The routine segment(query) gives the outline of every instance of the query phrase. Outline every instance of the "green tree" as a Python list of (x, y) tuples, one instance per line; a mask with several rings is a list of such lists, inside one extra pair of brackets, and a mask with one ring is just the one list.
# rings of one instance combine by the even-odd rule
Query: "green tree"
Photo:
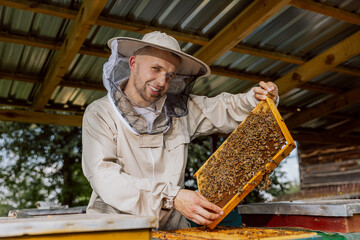
[[(91, 192), (91, 188), (87, 180), (83, 175), (81, 167), (81, 128), (75, 127), (28, 124), (12, 122), (0, 122), (0, 215), (5, 216), (10, 209), (31, 208), (35, 207), (36, 201), (48, 201), (57, 204), (72, 206), (82, 206), (87, 205)], [(210, 156), (211, 154), (209, 137), (199, 137), (191, 142), (189, 146), (189, 152), (188, 163), (185, 174), (185, 184), (186, 188), (194, 190), (198, 189), (193, 175)], [(271, 188), (266, 192), (274, 196), (279, 196), (285, 193), (290, 183), (278, 182), (284, 173), (278, 166), (270, 177), (273, 179)], [(254, 189), (243, 201), (245, 203), (264, 201), (264, 196), (258, 189)], [(225, 139), (220, 136), (216, 144), (218, 148)]]
[(91, 191), (91, 187), (86, 179), (83, 175), (81, 167), (81, 128), (75, 127), (44, 125), (29, 124), (12, 122), (0, 122), (0, 145), (1, 149), (0, 154), (0, 200), (2, 209), (15, 208), (34, 208), (37, 201), (47, 201), (57, 204), (72, 206), (76, 206), (87, 205)]

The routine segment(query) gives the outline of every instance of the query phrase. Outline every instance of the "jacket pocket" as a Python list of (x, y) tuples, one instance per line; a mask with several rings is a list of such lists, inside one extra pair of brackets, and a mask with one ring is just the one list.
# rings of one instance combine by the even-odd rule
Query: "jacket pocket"
[(171, 151), (177, 148), (182, 145), (191, 143), (190, 142), (190, 137), (186, 135), (177, 135), (177, 136), (171, 139), (165, 139), (165, 145), (167, 150), (170, 151)]

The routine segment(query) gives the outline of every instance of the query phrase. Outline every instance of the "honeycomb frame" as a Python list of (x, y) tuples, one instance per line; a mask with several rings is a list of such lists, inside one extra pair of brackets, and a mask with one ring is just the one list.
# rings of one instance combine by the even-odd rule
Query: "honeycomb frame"
[[(293, 139), (286, 125), (272, 99), (267, 97), (265, 101), (261, 101), (252, 111), (252, 113), (256, 114), (263, 110), (263, 108), (268, 108), (271, 112), (275, 118), (277, 124), (280, 129), (283, 136), (284, 136), (286, 145), (282, 148), (273, 156), (271, 161), (266, 164), (265, 171), (262, 170), (254, 174), (254, 176), (243, 186), (244, 187), (228, 201), (225, 206), (222, 207), (224, 214), (220, 218), (216, 220), (211, 224), (206, 226), (213, 230), (231, 211), (231, 210), (235, 208), (260, 182), (265, 174), (271, 173), (276, 167), (285, 157), (289, 155), (292, 150), (296, 147)], [(246, 118), (231, 134), (228, 138), (209, 158), (200, 168), (194, 175), (196, 177), (198, 184), (200, 194), (202, 189), (201, 184), (200, 177), (206, 170), (206, 166), (211, 163), (214, 156), (218, 156), (220, 152), (228, 144), (227, 141), (232, 135), (238, 133), (241, 129), (244, 122), (249, 118)]]

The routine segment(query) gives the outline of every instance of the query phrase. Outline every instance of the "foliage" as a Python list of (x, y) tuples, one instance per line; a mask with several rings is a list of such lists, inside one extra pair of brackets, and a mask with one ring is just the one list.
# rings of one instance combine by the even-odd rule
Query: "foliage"
[(37, 201), (48, 201), (55, 204), (74, 206), (86, 205), (89, 199), (91, 188), (88, 182), (82, 173), (81, 164), (81, 128), (75, 127), (42, 125), (6, 122), (0, 122), (0, 146), (2, 150), (0, 152), (0, 190), (3, 194), (0, 194), (1, 209), (14, 208), (34, 208)]
[[(187, 166), (185, 174), (185, 187), (189, 189), (195, 190), (197, 189), (196, 180), (193, 175), (210, 156), (211, 156), (210, 143), (209, 137), (199, 137), (191, 142), (189, 146), (189, 154)], [(259, 191), (257, 187), (252, 191), (248, 195), (243, 201), (243, 203), (247, 203), (262, 202), (268, 198), (281, 196), (287, 192), (290, 186), (290, 182), (284, 181), (279, 181), (280, 179), (284, 179), (285, 172), (282, 171), (280, 166), (278, 166), (271, 175), (272, 183), (271, 187), (267, 190), (263, 191)], [(217, 149), (226, 139), (223, 137), (218, 137), (216, 144)]]
[[(37, 201), (46, 201), (58, 204), (72, 206), (82, 206), (87, 205), (91, 191), (91, 187), (82, 173), (81, 164), (81, 129), (77, 127), (42, 125), (4, 122), (0, 122), (0, 167), (0, 215), (5, 216), (10, 209), (34, 208)], [(210, 142), (209, 137), (199, 137), (191, 142), (189, 149), (188, 165), (185, 174), (185, 184), (188, 189), (197, 190), (197, 185), (193, 175), (211, 155)], [(277, 181), (283, 177), (284, 172), (278, 167), (271, 176), (273, 180), (272, 187), (266, 191), (267, 195), (278, 196), (288, 191), (289, 183)], [(247, 203), (266, 200), (264, 193), (255, 188), (243, 201)], [(218, 148), (226, 138), (218, 137), (214, 147)]]

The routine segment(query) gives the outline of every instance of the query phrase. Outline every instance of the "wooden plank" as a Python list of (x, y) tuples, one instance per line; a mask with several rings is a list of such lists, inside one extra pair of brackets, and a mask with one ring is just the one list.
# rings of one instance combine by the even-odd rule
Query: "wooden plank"
[(298, 65), (300, 65), (306, 62), (306, 60), (300, 57), (296, 56), (292, 56), (292, 55), (280, 52), (271, 51), (244, 45), (240, 44), (231, 49), (231, 51), (244, 54), (252, 55), (265, 58), (271, 59), (277, 61), (281, 61)]
[[(36, 83), (43, 83), (44, 79), (40, 77), (17, 73), (14, 73), (0, 72), (0, 79), (3, 79), (15, 81), (29, 82)], [(87, 83), (75, 81), (68, 80), (66, 81), (61, 81), (58, 86), (77, 88), (94, 90), (99, 91), (107, 91), (101, 83), (98, 84), (94, 83)]]
[(256, 0), (252, 3), (233, 20), (203, 47), (193, 55), (206, 63), (206, 64), (210, 65), (213, 63), (224, 54), (231, 49), (243, 39), (247, 36), (263, 23), (287, 4), (290, 0), (280, 0), (276, 1), (266, 0)]
[(0, 121), (12, 121), (30, 123), (46, 124), (57, 125), (80, 126), (82, 125), (82, 115), (78, 115), (52, 114), (43, 112), (38, 112), (22, 110), (0, 109)]
[[(0, 41), (5, 42), (23, 45), (42, 48), (50, 49), (55, 50), (60, 50), (61, 46), (61, 44), (57, 42), (55, 42), (51, 40), (39, 38), (30, 37), (14, 34), (4, 33), (0, 33)], [(110, 51), (102, 50), (104, 49), (93, 48), (89, 48), (81, 47), (78, 54), (82, 54), (92, 56), (107, 58), (110, 56)]]
[(315, 106), (294, 114), (287, 119), (286, 120), (287, 125), (290, 129), (297, 127), (314, 119), (322, 117), (327, 115), (331, 113), (360, 102), (360, 87), (348, 91), (343, 94), (335, 96), (319, 104), (315, 105)]
[(345, 123), (341, 125), (331, 129), (327, 131), (329, 133), (327, 134), (333, 135), (342, 136), (350, 132), (355, 130), (360, 129), (360, 118), (359, 118), (352, 120)]
[(258, 83), (261, 81), (265, 81), (265, 82), (274, 80), (272, 78), (261, 76), (253, 74), (245, 73), (239, 71), (231, 70), (220, 67), (215, 66), (211, 66), (211, 74), (223, 76), (242, 80), (246, 80), (251, 82)]
[(33, 109), (38, 111), (43, 110), (48, 101), (57, 85), (61, 82), (62, 78), (65, 74), (73, 60), (75, 56), (81, 47), (87, 36), (92, 27), (99, 16), (102, 10), (105, 6), (108, 0), (97, 1), (85, 0), (82, 5), (76, 18), (72, 25), (66, 38), (65, 39), (57, 56), (50, 67), (41, 88), (37, 94), (33, 103)]
[(358, 14), (346, 11), (329, 5), (320, 3), (312, 0), (291, 0), (289, 4), (295, 7), (311, 11), (328, 16), (344, 21), (348, 22), (353, 24), (360, 25), (360, 15)]
[[(61, 234), (57, 234), (37, 235), (31, 236), (13, 237), (10, 239), (25, 240), (67, 240), (71, 239), (82, 240), (97, 240), (95, 239), (117, 240), (121, 239), (126, 240), (147, 240), (151, 239), (151, 230), (147, 229), (134, 229), (132, 230), (111, 231), (91, 232), (75, 233)], [(0, 235), (0, 239), (2, 238)]]
[[(272, 81), (273, 79), (252, 74), (248, 74), (235, 71), (231, 71), (217, 67), (211, 67), (212, 74), (245, 80), (250, 81), (255, 83), (259, 83), (261, 81)], [(16, 73), (0, 72), (0, 79), (4, 79), (8, 80), (28, 82), (39, 83), (43, 83), (43, 78), (37, 76), (33, 76), (29, 75)], [(101, 91), (105, 91), (105, 89), (101, 83), (97, 84), (93, 83), (80, 83), (77, 81), (66, 80), (68, 81), (60, 81), (59, 86), (73, 87), (76, 88), (89, 89)], [(335, 94), (342, 93), (343, 91), (339, 89), (325, 86), (317, 84), (311, 84), (305, 83), (298, 88), (317, 92)]]
[(323, 149), (318, 149), (310, 151), (301, 151), (300, 155), (300, 158), (305, 159), (310, 159), (314, 157), (316, 158), (319, 156), (323, 155), (327, 156), (332, 156), (338, 154), (345, 154), (349, 152), (353, 152), (354, 151), (358, 153), (360, 159), (360, 146), (345, 146), (347, 147), (342, 147), (338, 148), (330, 147)]
[(285, 93), (295, 88), (317, 76), (327, 71), (341, 63), (359, 54), (360, 52), (360, 31), (320, 54), (291, 72), (280, 78), (274, 82), (278, 85), (280, 95)]
[[(245, 73), (238, 71), (233, 70), (229, 70), (224, 68), (213, 66), (211, 66), (211, 73), (216, 75), (225, 76), (231, 78), (249, 81), (251, 82), (258, 83), (261, 81), (267, 82), (270, 81), (274, 81), (276, 80), (269, 77), (266, 77), (253, 74)], [(343, 93), (344, 91), (338, 88), (327, 86), (321, 84), (309, 83), (303, 83), (305, 84), (301, 84), (298, 88), (302, 89), (316, 92), (332, 94), (336, 94)], [(201, 92), (201, 90), (198, 91)]]
[(351, 217), (333, 217), (315, 216), (293, 215), (285, 215), (259, 214), (254, 215), (252, 214), (242, 214), (242, 220), (247, 226), (258, 227), (293, 227), (312, 230), (330, 232), (338, 232), (342, 233), (359, 232), (360, 230), (360, 215), (355, 215)]
[(34, 12), (43, 14), (50, 15), (62, 18), (74, 20), (76, 18), (77, 12), (77, 11), (65, 8), (60, 8), (52, 5), (46, 4), (44, 4), (37, 2), (25, 0), (0, 0), (0, 5), (7, 7), (19, 9), (26, 11)]
[(312, 133), (314, 134), (308, 133), (296, 132), (292, 132), (292, 135), (295, 140), (300, 142), (301, 143), (321, 144), (325, 144), (346, 145), (356, 145), (354, 146), (360, 145), (360, 137), (358, 136), (346, 135), (348, 136), (340, 137), (336, 136), (322, 133)]

